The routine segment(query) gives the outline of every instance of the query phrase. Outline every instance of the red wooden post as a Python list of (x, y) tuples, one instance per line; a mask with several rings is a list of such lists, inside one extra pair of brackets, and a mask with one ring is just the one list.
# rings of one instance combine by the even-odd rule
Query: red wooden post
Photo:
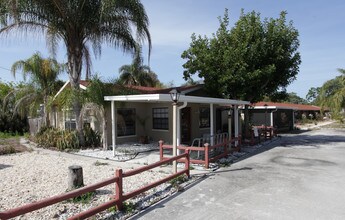
[(123, 206), (123, 179), (122, 174), (123, 176), (123, 170), (121, 169), (117, 169), (115, 173), (115, 176), (119, 178), (115, 184), (115, 199), (119, 201), (117, 207), (118, 210), (121, 210)]
[(185, 168), (187, 171), (186, 170), (186, 175), (187, 175), (189, 179), (190, 177), (190, 163), (189, 150), (187, 149), (185, 149), (185, 153), (187, 153), (187, 155), (185, 161)]
[(163, 147), (164, 141), (162, 140), (159, 141), (160, 153), (160, 161), (164, 160), (163, 159)]
[(205, 150), (205, 168), (207, 168), (208, 170), (209, 166), (209, 144), (207, 143), (204, 144)]

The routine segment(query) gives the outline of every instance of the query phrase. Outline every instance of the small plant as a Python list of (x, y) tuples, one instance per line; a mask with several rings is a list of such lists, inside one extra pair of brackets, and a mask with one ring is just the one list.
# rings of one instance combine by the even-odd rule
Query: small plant
[(107, 211), (110, 212), (114, 213), (118, 211), (117, 210), (116, 206), (113, 206), (109, 208), (108, 207)]
[(74, 203), (79, 203), (86, 204), (90, 202), (94, 197), (96, 194), (96, 192), (94, 191), (90, 192), (88, 192), (79, 196), (75, 197), (69, 200)]
[(87, 147), (96, 148), (100, 147), (102, 142), (101, 140), (101, 136), (98, 131), (94, 131), (90, 126), (85, 126), (83, 129), (83, 131), (85, 139), (85, 146)]
[(181, 184), (187, 181), (187, 179), (185, 175), (181, 175), (177, 177), (171, 180), (170, 179), (170, 183), (173, 187), (177, 187)]
[(132, 154), (136, 152), (126, 149), (119, 149), (118, 152), (124, 154)]
[(0, 150), (0, 155), (3, 155), (16, 153), (16, 151), (14, 147), (12, 146), (3, 146), (5, 147), (1, 147)]
[(100, 166), (109, 165), (109, 163), (103, 162), (101, 162), (97, 160), (94, 164), (96, 166)]
[(127, 213), (131, 213), (135, 211), (136, 207), (136, 205), (132, 202), (124, 202), (123, 205), (123, 212)]

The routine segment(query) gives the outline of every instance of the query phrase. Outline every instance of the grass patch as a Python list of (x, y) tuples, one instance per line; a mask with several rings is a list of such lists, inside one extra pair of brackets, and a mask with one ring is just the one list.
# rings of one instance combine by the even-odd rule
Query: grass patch
[(23, 135), (18, 134), (20, 133), (14, 133), (0, 132), (0, 139), (4, 139), (15, 138), (19, 138), (23, 136)]

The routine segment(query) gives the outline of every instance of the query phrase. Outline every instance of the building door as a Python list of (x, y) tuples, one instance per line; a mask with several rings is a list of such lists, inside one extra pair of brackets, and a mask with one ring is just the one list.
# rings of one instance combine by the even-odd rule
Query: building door
[(181, 110), (181, 144), (183, 144), (190, 145), (191, 139), (191, 109), (190, 107), (186, 107)]

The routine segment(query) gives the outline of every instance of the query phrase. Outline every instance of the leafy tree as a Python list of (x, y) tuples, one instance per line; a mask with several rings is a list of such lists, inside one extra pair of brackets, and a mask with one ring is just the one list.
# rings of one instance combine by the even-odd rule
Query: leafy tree
[(160, 84), (156, 74), (151, 70), (149, 66), (143, 65), (143, 59), (141, 55), (141, 46), (137, 45), (135, 54), (131, 65), (124, 65), (119, 68), (120, 76), (119, 80), (125, 84), (128, 85), (149, 86), (154, 87)]
[(304, 99), (298, 96), (295, 92), (290, 92), (292, 93), (288, 93), (288, 96), (286, 100), (285, 101), (289, 103), (300, 104), (307, 104), (307, 101)]
[(37, 51), (33, 56), (28, 59), (24, 60), (19, 60), (13, 64), (11, 70), (14, 76), (15, 76), (18, 71), (22, 71), (24, 80), (26, 80), (28, 75), (30, 77), (29, 84), (26, 86), (14, 91), (14, 92), (23, 94), (20, 99), (16, 101), (16, 106), (15, 110), (18, 110), (20, 107), (25, 109), (29, 106), (35, 111), (37, 111), (39, 105), (43, 103), (43, 116), (46, 126), (50, 126), (49, 120), (48, 107), (48, 98), (56, 92), (58, 87), (57, 80), (58, 75), (64, 70), (64, 65), (59, 63), (54, 59), (49, 58), (47, 59), (42, 58), (42, 56)]
[[(23, 32), (44, 33), (46, 37), (50, 50), (55, 53), (59, 41), (63, 42), (66, 48), (68, 63), (68, 72), (74, 96), (73, 107), (76, 116), (79, 117), (81, 108), (81, 101), (78, 99), (79, 87), (83, 63), (89, 68), (91, 63), (90, 52), (90, 45), (95, 53), (96, 57), (101, 54), (102, 44), (108, 44), (117, 48), (121, 48), (126, 52), (134, 51), (137, 41), (148, 40), (150, 54), (151, 48), (151, 39), (148, 27), (149, 22), (144, 8), (139, 0), (63, 0), (48, 1), (32, 0), (2, 0), (0, 3), (0, 34), (9, 33), (15, 30)], [(77, 121), (77, 128), (82, 146), (84, 139), (82, 132), (82, 125)]]
[[(267, 18), (262, 21), (259, 14), (254, 11), (246, 14), (242, 11), (239, 19), (233, 28), (229, 29), (229, 19), (227, 8), (223, 18), (219, 18), (220, 26), (217, 31), (211, 38), (192, 35), (190, 47), (182, 53), (181, 58), (188, 60), (183, 64), (184, 70), (184, 79), (186, 80), (190, 78), (195, 74), (204, 79), (206, 89), (212, 94), (219, 97), (246, 100), (253, 102), (261, 101), (264, 96), (270, 96), (278, 91), (284, 91), (286, 87), (295, 79), (301, 62), (298, 50), (299, 45), (298, 32), (293, 26), (292, 22), (286, 23), (286, 12), (281, 12), (280, 17), (276, 19), (271, 18)], [(248, 125), (248, 117), (246, 117), (245, 125)]]
[(28, 131), (28, 123), (26, 115), (21, 116), (15, 112), (14, 113), (14, 108), (16, 100), (14, 96), (10, 96), (8, 95), (13, 93), (11, 92), (17, 89), (17, 87), (21, 87), (22, 86), (17, 84), (11, 83), (4, 83), (0, 82), (0, 132), (14, 133), (12, 134), (18, 133), (23, 134), (23, 133)]
[(253, 11), (253, 12), (246, 14), (242, 11), (241, 16), (233, 28), (229, 29), (229, 21), (228, 10), (226, 10), (223, 19), (219, 18), (220, 26), (216, 33), (210, 38), (192, 35), (192, 41), (189, 48), (182, 53), (182, 58), (188, 60), (183, 64), (184, 70), (184, 77), (187, 81), (193, 75), (197, 73), (199, 77), (204, 79), (206, 88), (210, 92), (219, 97), (241, 99), (253, 102), (261, 100), (264, 95), (271, 95), (278, 91), (283, 89), (294, 80), (298, 72), (300, 62), (300, 55), (297, 50), (299, 45), (298, 32), (293, 26), (291, 22), (287, 24), (286, 19), (286, 12), (281, 12), (280, 16), (277, 20), (272, 18), (261, 21), (260, 14)]
[(310, 88), (306, 96), (306, 99), (308, 103), (312, 104), (316, 104), (318, 102), (317, 99), (320, 93), (320, 91), (321, 87), (314, 87)]

